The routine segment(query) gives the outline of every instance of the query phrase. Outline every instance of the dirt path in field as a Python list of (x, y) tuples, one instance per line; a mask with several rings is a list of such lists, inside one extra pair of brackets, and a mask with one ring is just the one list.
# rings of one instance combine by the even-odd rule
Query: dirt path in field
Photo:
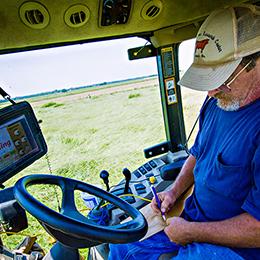
[(47, 102), (63, 102), (76, 100), (85, 98), (89, 98), (106, 94), (110, 94), (112, 93), (125, 91), (137, 89), (145, 88), (153, 86), (157, 86), (159, 84), (157, 79), (146, 79), (146, 80), (139, 82), (127, 83), (123, 83), (117, 86), (113, 86), (109, 87), (109, 86), (105, 87), (101, 87), (97, 89), (93, 90), (89, 90), (87, 88), (85, 92), (77, 94), (66, 95), (68, 96), (55, 97), (43, 100), (37, 101), (33, 101), (33, 105), (36, 106), (44, 104)]

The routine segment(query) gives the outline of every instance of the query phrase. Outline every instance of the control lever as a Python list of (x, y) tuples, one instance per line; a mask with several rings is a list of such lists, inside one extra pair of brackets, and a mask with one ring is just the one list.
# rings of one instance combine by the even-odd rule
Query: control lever
[(126, 181), (125, 183), (124, 194), (127, 194), (129, 189), (129, 185), (131, 178), (131, 173), (129, 169), (125, 168), (124, 167), (123, 171), (122, 171), (125, 177), (125, 181)]
[[(109, 184), (109, 175), (108, 171), (104, 170), (103, 169), (100, 173), (100, 177), (103, 181), (106, 186), (106, 190), (108, 193), (110, 189)], [(102, 199), (99, 203), (96, 209), (97, 213), (98, 211), (103, 204), (104, 203), (104, 199)]]
[(106, 186), (107, 193), (108, 192), (109, 192), (110, 189), (109, 184), (109, 178), (108, 180), (109, 175), (108, 171), (104, 170), (103, 169), (100, 173), (100, 177), (103, 181)]

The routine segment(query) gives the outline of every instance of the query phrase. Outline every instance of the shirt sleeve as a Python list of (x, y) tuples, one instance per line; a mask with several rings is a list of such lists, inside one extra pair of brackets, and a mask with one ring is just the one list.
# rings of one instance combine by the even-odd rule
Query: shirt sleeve
[(248, 194), (248, 195), (243, 205), (242, 204), (242, 209), (243, 209), (258, 220), (259, 222), (260, 220), (260, 142), (258, 142), (258, 146), (255, 153), (252, 163), (252, 187)]
[(196, 137), (195, 141), (193, 145), (190, 149), (189, 152), (197, 159), (199, 155), (199, 151), (201, 140), (200, 142), (201, 134), (201, 130), (203, 126), (204, 115), (207, 108), (209, 104), (213, 105), (212, 104), (214, 101), (214, 99), (209, 99), (209, 97), (207, 97), (204, 102), (201, 108), (199, 118), (199, 130)]
[(200, 144), (199, 146), (200, 140), (200, 131), (199, 131), (196, 137), (195, 141), (193, 145), (190, 149), (189, 151), (191, 155), (192, 155), (197, 159), (199, 154), (199, 150)]

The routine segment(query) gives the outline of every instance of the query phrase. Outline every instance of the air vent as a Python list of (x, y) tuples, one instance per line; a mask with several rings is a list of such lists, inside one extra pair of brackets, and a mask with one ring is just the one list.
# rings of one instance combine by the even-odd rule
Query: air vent
[(146, 16), (151, 17), (149, 18), (153, 18), (157, 16), (160, 11), (160, 8), (156, 6), (151, 6), (151, 8), (150, 6), (146, 12)]
[(161, 12), (162, 8), (162, 2), (159, 0), (153, 0), (148, 2), (144, 5), (144, 6), (141, 12), (141, 15), (143, 19), (147, 20), (151, 20), (157, 18)]
[(86, 14), (82, 11), (80, 12), (75, 13), (70, 16), (70, 20), (71, 24), (76, 25), (84, 23), (86, 19)]
[(64, 19), (65, 23), (70, 27), (74, 28), (76, 27), (80, 27), (87, 23), (90, 17), (90, 12), (88, 8), (84, 5), (78, 4), (72, 6), (65, 12)]
[(43, 24), (44, 20), (44, 16), (43, 15), (40, 11), (41, 10), (36, 9), (34, 10), (30, 10), (25, 12), (25, 17), (28, 23), (32, 25), (39, 24)]
[(46, 27), (49, 24), (50, 18), (49, 14), (47, 10), (44, 6), (37, 2), (26, 2), (21, 6), (19, 11), (20, 17), (24, 24), (31, 28), (36, 29), (42, 29)]

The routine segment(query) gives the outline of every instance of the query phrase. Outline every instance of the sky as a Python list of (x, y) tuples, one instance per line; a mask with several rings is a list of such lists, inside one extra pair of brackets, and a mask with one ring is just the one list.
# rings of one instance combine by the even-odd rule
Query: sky
[[(113, 40), (109, 41), (62, 47), (18, 53), (14, 54), (0, 55), (0, 86), (13, 97), (21, 96), (66, 88), (89, 85), (99, 83), (152, 75), (157, 73), (156, 58), (148, 58), (130, 61), (128, 59), (127, 49), (142, 46), (147, 42), (139, 38), (127, 38), (129, 39)], [(180, 55), (182, 58), (180, 62), (180, 69), (184, 70), (189, 66), (192, 61), (194, 42), (188, 41), (180, 51)]]

